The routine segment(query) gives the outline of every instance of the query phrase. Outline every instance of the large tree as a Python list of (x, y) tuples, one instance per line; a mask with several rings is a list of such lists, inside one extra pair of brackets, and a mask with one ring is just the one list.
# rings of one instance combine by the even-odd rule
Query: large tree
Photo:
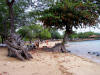
[(57, 2), (48, 9), (45, 10), (40, 13), (39, 20), (43, 22), (43, 25), (47, 27), (61, 29), (65, 29), (65, 34), (63, 40), (63, 42), (61, 44), (57, 45), (54, 47), (52, 48), (55, 50), (61, 51), (62, 52), (66, 52), (66, 49), (64, 45), (68, 39), (68, 35), (69, 35), (74, 31), (72, 30), (74, 26), (74, 28), (84, 27), (91, 26), (95, 26), (96, 24), (97, 22), (98, 24), (98, 19), (99, 15), (97, 11), (98, 9), (95, 3), (91, 2), (87, 0), (88, 1), (84, 2), (80, 0), (62, 0), (59, 2)]
[(15, 23), (14, 18), (15, 20), (14, 15), (14, 11), (13, 7), (15, 2), (15, 0), (6, 0), (6, 3), (8, 7), (9, 14), (9, 18), (10, 26), (9, 24), (10, 28), (10, 32), (9, 35), (8, 35), (6, 40), (5, 43), (7, 44), (8, 50), (8, 56), (13, 57), (19, 58), (21, 60), (26, 60), (24, 59), (30, 60), (28, 59), (32, 58), (31, 54), (27, 52), (29, 51), (27, 49), (24, 45), (24, 42), (23, 42), (18, 34), (16, 34), (15, 29)]

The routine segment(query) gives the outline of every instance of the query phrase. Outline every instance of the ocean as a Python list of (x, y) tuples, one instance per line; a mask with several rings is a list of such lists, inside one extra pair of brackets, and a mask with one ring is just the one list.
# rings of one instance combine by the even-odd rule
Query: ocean
[(65, 48), (70, 51), (72, 52), (70, 53), (83, 57), (88, 58), (92, 61), (99, 63), (100, 63), (100, 40), (91, 40), (93, 41), (88, 41), (74, 42), (68, 42), (67, 46), (68, 45), (69, 46)]

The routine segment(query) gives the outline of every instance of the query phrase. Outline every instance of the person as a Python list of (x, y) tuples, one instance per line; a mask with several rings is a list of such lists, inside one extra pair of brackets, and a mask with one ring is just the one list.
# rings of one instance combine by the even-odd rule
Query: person
[(48, 40), (46, 40), (46, 44), (48, 45)]
[(35, 44), (36, 48), (39, 48), (39, 41), (36, 41)]

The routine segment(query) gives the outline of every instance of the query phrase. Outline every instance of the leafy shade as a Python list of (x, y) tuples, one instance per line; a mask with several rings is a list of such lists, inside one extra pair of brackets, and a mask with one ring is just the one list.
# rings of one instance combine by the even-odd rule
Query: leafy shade
[(47, 30), (49, 29), (45, 29), (40, 33), (40, 37), (43, 39), (50, 39), (51, 37), (51, 33)]
[(92, 26), (96, 25), (97, 21), (98, 23), (98, 18), (99, 16), (97, 12), (96, 11), (97, 9), (96, 4), (94, 4), (88, 1), (86, 2), (82, 2), (78, 0), (79, 1), (72, 0), (68, 1), (70, 0), (66, 0), (63, 2), (59, 2), (59, 3), (57, 2), (56, 4), (52, 6), (48, 9), (47, 9), (40, 13), (41, 15), (39, 18), (39, 20), (43, 22), (44, 26), (49, 27), (62, 29), (62, 28), (66, 27), (67, 32), (68, 31), (72, 31), (73, 26), (74, 27), (76, 28), (81, 27)]
[(29, 27), (25, 26), (22, 27), (22, 28), (18, 30), (18, 32), (22, 37), (23, 39), (24, 37), (28, 39), (32, 39), (34, 36), (34, 34)]

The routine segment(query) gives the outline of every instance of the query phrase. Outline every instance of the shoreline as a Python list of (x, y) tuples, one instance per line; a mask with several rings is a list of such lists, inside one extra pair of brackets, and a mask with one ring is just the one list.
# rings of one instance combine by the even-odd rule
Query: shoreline
[(68, 42), (80, 42), (87, 41), (91, 41), (100, 40), (100, 39), (86, 39), (82, 40), (72, 40)]

